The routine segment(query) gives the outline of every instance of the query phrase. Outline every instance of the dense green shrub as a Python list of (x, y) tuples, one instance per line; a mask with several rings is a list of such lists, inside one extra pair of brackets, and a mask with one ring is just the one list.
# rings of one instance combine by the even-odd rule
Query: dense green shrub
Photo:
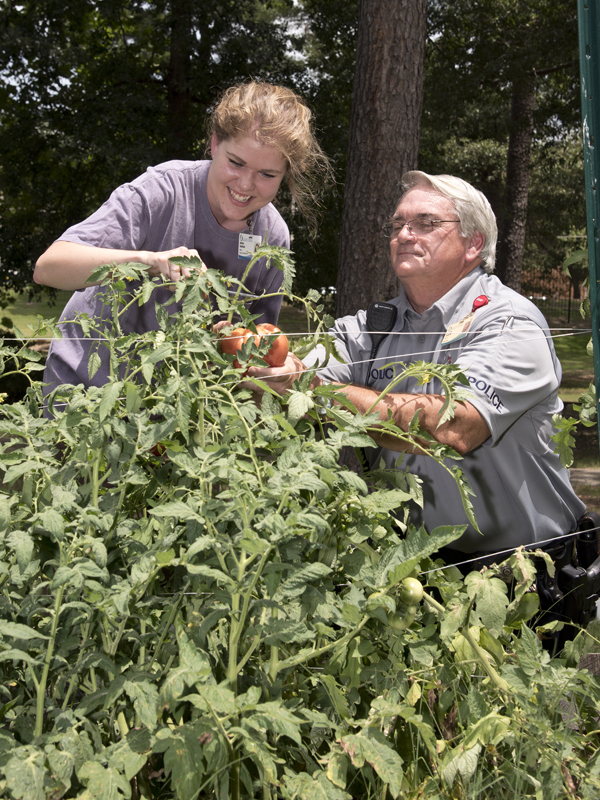
[[(3, 407), (0, 465), (5, 478), (0, 499), (0, 794), (12, 800), (154, 798), (291, 798), (480, 797), (597, 797), (600, 783), (597, 743), (598, 689), (594, 678), (574, 667), (585, 643), (578, 640), (564, 659), (550, 659), (525, 623), (537, 612), (533, 567), (521, 552), (511, 557), (516, 583), (510, 598), (497, 570), (471, 574), (464, 582), (455, 568), (440, 570), (431, 555), (462, 533), (451, 525), (428, 534), (408, 526), (401, 512), (409, 499), (421, 499), (418, 478), (400, 471), (360, 476), (339, 465), (341, 447), (370, 447), (369, 429), (376, 419), (327, 403), (332, 387), (312, 391), (306, 374), (284, 400), (266, 391), (259, 407), (250, 391), (238, 388), (240, 372), (220, 350), (211, 331), (214, 314), (245, 313), (218, 272), (198, 273), (173, 295), (183, 299), (183, 312), (172, 317), (159, 308), (160, 330), (140, 336), (122, 336), (117, 315), (128, 302), (151, 302), (155, 283), (131, 265), (97, 272), (111, 288), (112, 327), (105, 335), (114, 374), (103, 389), (60, 388), (49, 398), (50, 418), (43, 416), (39, 383), (31, 386), (24, 402)], [(404, 607), (406, 579), (418, 573), (429, 588), (422, 603)], [(446, 382), (451, 414), (453, 370), (422, 365), (423, 381), (435, 373)], [(322, 325), (309, 300), (305, 305), (319, 339)], [(456, 467), (457, 486), (468, 508), (468, 492)], [(142, 277), (140, 288), (130, 297), (128, 280)], [(252, 343), (239, 359), (259, 358)], [(217, 313), (205, 297), (209, 292), (217, 299)], [(434, 458), (453, 455), (437, 446)]]

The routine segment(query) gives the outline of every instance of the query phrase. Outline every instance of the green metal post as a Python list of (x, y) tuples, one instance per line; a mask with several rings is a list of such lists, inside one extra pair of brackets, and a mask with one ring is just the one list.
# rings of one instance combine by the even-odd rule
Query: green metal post
[(599, 307), (600, 297), (599, 275), (600, 259), (600, 187), (598, 183), (600, 172), (600, 17), (598, 7), (598, 0), (578, 0), (579, 57), (580, 61), (581, 90), (587, 218), (587, 229), (590, 283), (590, 295), (596, 395), (596, 407), (598, 423), (600, 432), (600, 311)]

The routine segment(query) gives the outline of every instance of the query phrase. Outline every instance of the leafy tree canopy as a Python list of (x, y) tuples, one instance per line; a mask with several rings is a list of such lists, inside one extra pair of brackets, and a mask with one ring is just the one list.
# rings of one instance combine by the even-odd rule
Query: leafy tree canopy
[[(236, 0), (158, 0), (150, 3), (139, 0), (6, 0), (0, 11), (0, 229), (1, 291), (28, 286), (35, 259), (67, 226), (85, 217), (103, 202), (114, 187), (140, 174), (146, 167), (174, 157), (203, 158), (206, 114), (224, 87), (252, 76), (292, 86), (303, 94), (315, 113), (319, 139), (334, 164), (338, 184), (326, 198), (318, 236), (314, 241), (284, 191), (278, 201), (292, 232), (298, 267), (297, 290), (335, 286), (348, 144), (359, 0)], [(583, 228), (585, 219), (581, 149), (575, 5), (567, 0), (518, 2), (514, 0), (430, 0), (424, 107), (419, 166), (429, 172), (458, 174), (483, 189), (503, 221), (511, 93), (515, 79), (535, 69), (536, 89), (529, 206), (525, 263), (552, 268), (563, 259), (570, 241), (557, 238)]]
[(0, 15), (0, 68), (4, 77), (0, 98), (0, 193), (2, 289), (20, 288), (31, 280), (32, 266), (39, 254), (69, 225), (80, 220), (97, 208), (117, 185), (140, 174), (148, 165), (174, 158), (201, 158), (204, 152), (205, 115), (222, 90), (233, 83), (250, 77), (284, 83), (292, 82), (300, 64), (288, 54), (296, 52), (300, 41), (290, 33), (284, 16), (291, 6), (290, 0), (218, 2), (214, 0), (68, 0), (42, 0), (38, 2), (6, 3)]
[(583, 163), (581, 149), (577, 25), (575, 4), (564, 0), (550, 4), (542, 0), (524, 3), (513, 0), (492, 0), (484, 4), (468, 0), (432, 0), (429, 6), (430, 22), (420, 167), (429, 172), (448, 172), (464, 178), (483, 190), (495, 210), (501, 231), (505, 215), (506, 169), (510, 128), (510, 110), (513, 93), (525, 76), (533, 75), (535, 80), (530, 182), (524, 267), (555, 268), (564, 258), (570, 243), (561, 237), (585, 226), (585, 198), (583, 188)]

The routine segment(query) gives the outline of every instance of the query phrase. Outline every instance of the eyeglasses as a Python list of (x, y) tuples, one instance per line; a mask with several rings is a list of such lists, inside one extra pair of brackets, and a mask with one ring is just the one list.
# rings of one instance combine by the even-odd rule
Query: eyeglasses
[(457, 223), (461, 220), (448, 220), (432, 219), (425, 217), (420, 217), (404, 222), (397, 220), (391, 220), (383, 225), (382, 229), (385, 236), (391, 238), (396, 238), (406, 226), (410, 234), (419, 236), (428, 234), (432, 231), (440, 224), (446, 222), (452, 222)]

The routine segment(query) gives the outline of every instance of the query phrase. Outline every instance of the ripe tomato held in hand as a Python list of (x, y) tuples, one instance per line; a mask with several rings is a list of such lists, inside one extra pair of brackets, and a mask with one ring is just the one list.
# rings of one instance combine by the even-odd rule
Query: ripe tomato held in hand
[[(289, 348), (287, 337), (275, 326), (269, 323), (257, 324), (257, 334), (246, 328), (236, 328), (220, 340), (221, 353), (235, 355), (252, 336), (257, 346), (262, 336), (267, 336), (267, 340), (272, 343), (270, 349), (263, 357), (269, 366), (274, 367), (284, 366)], [(234, 367), (239, 368), (240, 364), (236, 358), (233, 363)], [(273, 334), (281, 334), (274, 337)]]
[[(274, 367), (284, 366), (289, 350), (288, 338), (283, 334), (279, 328), (269, 323), (262, 323), (256, 326), (259, 335), (270, 334), (267, 339), (271, 344), (270, 348), (263, 358), (269, 366)], [(281, 334), (278, 336), (273, 336), (273, 334)]]
[[(255, 334), (247, 328), (236, 328), (220, 340), (220, 344), (221, 352), (225, 354), (235, 355), (252, 336), (257, 346), (259, 342), (259, 336)], [(241, 365), (236, 358), (233, 363), (234, 367), (239, 368)]]

